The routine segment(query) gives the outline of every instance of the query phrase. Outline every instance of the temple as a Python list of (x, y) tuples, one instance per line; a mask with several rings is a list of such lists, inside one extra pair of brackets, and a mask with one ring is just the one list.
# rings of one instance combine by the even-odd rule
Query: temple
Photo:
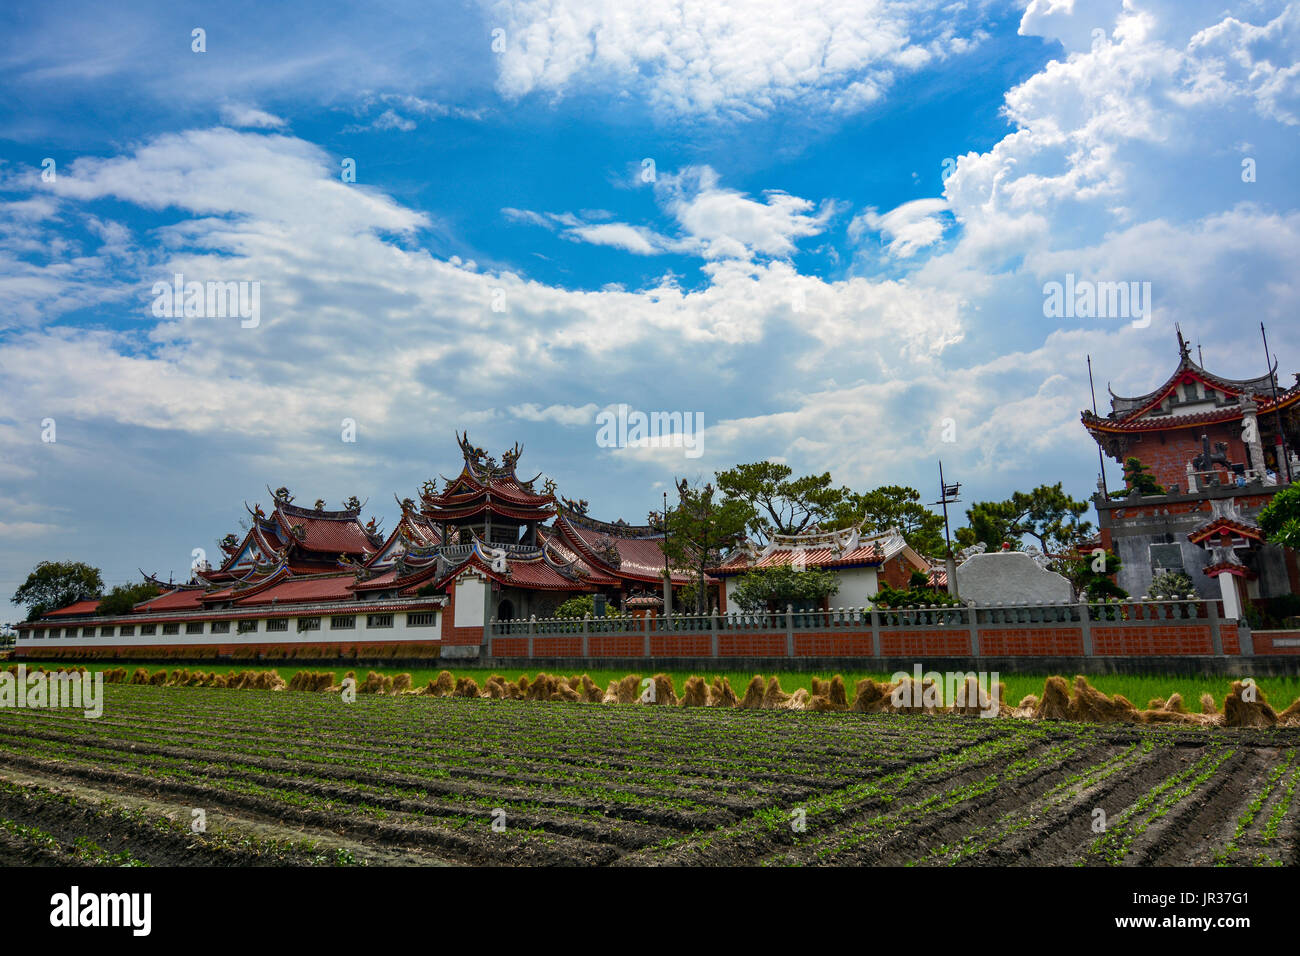
[(1247, 604), (1266, 615), (1275, 601), (1295, 592), (1300, 584), (1295, 552), (1267, 543), (1254, 518), (1280, 488), (1300, 478), (1300, 374), (1287, 389), (1278, 384), (1275, 366), (1257, 378), (1233, 379), (1211, 373), (1191, 358), (1190, 349), (1179, 330), (1177, 365), (1160, 386), (1136, 398), (1111, 394), (1111, 412), (1104, 417), (1084, 410), (1080, 421), (1107, 456), (1123, 465), (1136, 458), (1150, 478), (1129, 481), (1125, 490), (1094, 495), (1099, 518), (1101, 546), (1113, 551), (1122, 561), (1116, 583), (1134, 596), (1148, 594), (1154, 576), (1171, 570), (1189, 575), (1198, 596), (1222, 598), (1225, 617), (1242, 618)]
[(265, 642), (343, 643), (373, 651), (380, 645), (420, 641), (437, 643), (443, 656), (475, 656), (489, 620), (552, 616), (562, 602), (578, 594), (599, 594), (614, 608), (662, 591), (667, 574), (675, 591), (692, 582), (690, 572), (670, 567), (663, 549), (664, 533), (651, 526), (601, 521), (587, 516), (587, 501), (557, 497), (553, 482), (521, 478), (515, 469), (522, 451), (518, 443), (497, 460), (458, 434), (464, 466), (456, 477), (425, 481), (417, 499), (399, 499), (400, 520), (386, 536), (372, 519), (362, 521), (363, 503), (349, 497), (342, 510), (326, 510), (324, 500), (301, 508), (286, 487), (271, 492), (271, 511), (245, 505), (250, 521), (243, 535), (227, 534), (219, 544), (225, 558), (217, 567), (200, 560), (189, 582), (177, 584), (146, 575), (163, 593), (136, 606), (130, 615), (108, 617), (96, 614), (97, 601), (81, 602), (19, 627), (20, 642), (60, 636), (60, 647), (84, 646), (104, 650), (147, 644), (153, 647), (216, 647), (225, 656), (232, 632), (245, 647), (266, 634)]

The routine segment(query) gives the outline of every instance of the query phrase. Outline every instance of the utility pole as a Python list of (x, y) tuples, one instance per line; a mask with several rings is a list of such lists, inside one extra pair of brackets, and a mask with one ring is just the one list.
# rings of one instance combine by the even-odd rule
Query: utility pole
[(1263, 339), (1266, 357), (1266, 368), (1268, 372), (1272, 389), (1272, 397), (1276, 412), (1279, 442), (1281, 448), (1279, 474), (1285, 474), (1287, 485), (1293, 481), (1286, 442), (1281, 409), (1277, 407), (1277, 385), (1272, 361), (1269, 350), (1264, 323), (1261, 322), (1261, 335)]
[[(1108, 499), (1109, 495), (1105, 477), (1104, 464), (1104, 456), (1102, 450), (1101, 442), (1098, 441), (1099, 466), (1101, 483), (1104, 496)], [(1092, 406), (1094, 416), (1098, 416), (1090, 353), (1087, 358)]]
[(662, 517), (664, 532), (664, 592), (663, 611), (666, 616), (670, 614), (672, 609), (672, 601), (671, 578), (669, 567), (668, 550), (668, 511), (666, 490), (663, 494), (663, 508)]
[(954, 598), (959, 598), (956, 576), (956, 567), (951, 545), (947, 504), (959, 502), (960, 482), (950, 486), (945, 482), (941, 459), (939, 465), (940, 488), (941, 492), (940, 501), (934, 503), (942, 506), (944, 518), (945, 534), (945, 566), (947, 578), (948, 591)]

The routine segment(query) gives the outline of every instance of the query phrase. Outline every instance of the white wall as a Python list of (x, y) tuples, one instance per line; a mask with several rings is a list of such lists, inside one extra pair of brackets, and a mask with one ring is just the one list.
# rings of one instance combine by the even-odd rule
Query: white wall
[(230, 621), (229, 633), (212, 633), (210, 622), (204, 622), (203, 634), (185, 634), (186, 622), (180, 622), (180, 634), (162, 634), (162, 624), (157, 624), (157, 634), (140, 635), (140, 622), (136, 622), (136, 635), (122, 637), (119, 624), (113, 636), (79, 636), (85, 622), (65, 625), (78, 627), (78, 637), (64, 638), (19, 639), (16, 647), (36, 654), (44, 648), (112, 646), (130, 647), (203, 645), (280, 644), (371, 643), (400, 640), (407, 641), (436, 642), (441, 640), (441, 609), (433, 609), (433, 625), (410, 627), (407, 622), (407, 613), (430, 613), (398, 611), (393, 613), (393, 626), (388, 628), (367, 627), (365, 614), (356, 614), (356, 628), (333, 630), (329, 627), (329, 613), (306, 614), (302, 617), (321, 617), (321, 630), (297, 632), (297, 616), (286, 614), (288, 631), (267, 632), (265, 619), (259, 620), (257, 631), (241, 634), (237, 633), (237, 621)]
[(457, 580), (455, 594), (454, 627), (482, 627), (485, 622), (486, 581), (467, 573)]
[[(860, 607), (871, 606), (870, 598), (878, 593), (877, 570), (874, 566), (860, 568), (832, 569), (837, 577), (840, 590), (829, 598), (829, 606), (833, 608), (842, 607)], [(728, 611), (739, 611), (733, 600), (733, 593), (740, 579), (738, 575), (725, 577), (726, 603)]]

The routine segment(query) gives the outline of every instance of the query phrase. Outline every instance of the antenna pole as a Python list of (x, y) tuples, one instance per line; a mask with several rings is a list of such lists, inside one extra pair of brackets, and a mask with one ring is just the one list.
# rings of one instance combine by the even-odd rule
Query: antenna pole
[(1280, 441), (1282, 462), (1279, 472), (1285, 475), (1288, 485), (1293, 481), (1287, 448), (1281, 409), (1277, 407), (1277, 389), (1276, 378), (1273, 372), (1273, 365), (1269, 350), (1264, 323), (1261, 322), (1261, 333), (1266, 355), (1266, 368), (1268, 372), (1272, 389), (1272, 396), (1277, 417), (1278, 433)]

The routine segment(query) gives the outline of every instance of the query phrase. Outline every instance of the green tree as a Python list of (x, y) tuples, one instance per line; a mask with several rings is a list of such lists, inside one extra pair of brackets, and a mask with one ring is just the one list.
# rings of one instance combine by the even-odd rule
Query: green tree
[(1148, 592), (1150, 596), (1179, 597), (1194, 593), (1194, 585), (1190, 577), (1182, 571), (1166, 571), (1153, 577)]
[(1034, 538), (1043, 554), (1054, 554), (1070, 548), (1092, 532), (1092, 523), (1081, 519), (1090, 506), (1088, 502), (1074, 499), (1063, 491), (1062, 483), (1041, 485), (1028, 492), (1014, 492), (1010, 499), (1000, 502), (979, 502), (967, 511), (968, 527), (957, 530), (957, 541), (963, 547), (982, 541), (992, 550), (999, 550), (1003, 542), (1019, 543), (1026, 536)]
[(103, 590), (103, 583), (100, 570), (80, 562), (66, 561), (62, 562), (42, 561), (35, 568), (11, 598), (11, 603), (29, 607), (28, 620), (34, 620), (44, 614), (67, 606), (78, 601), (101, 597)]
[[(564, 618), (584, 618), (589, 615), (595, 617), (594, 594), (583, 594), (571, 598), (563, 602), (555, 611), (555, 617)], [(605, 617), (616, 617), (621, 615), (617, 607), (611, 604), (606, 604)]]
[(792, 478), (793, 471), (788, 465), (767, 461), (739, 465), (716, 474), (719, 489), (728, 497), (745, 502), (753, 512), (748, 524), (751, 533), (763, 540), (769, 540), (772, 534), (790, 535), (797, 534), (812, 526), (830, 520), (848, 493), (848, 489), (833, 487), (830, 473)]
[(845, 527), (861, 523), (867, 532), (882, 532), (891, 527), (897, 527), (909, 546), (920, 554), (938, 557), (945, 555), (944, 526), (942, 515), (932, 511), (920, 502), (920, 493), (912, 487), (887, 485), (862, 494), (849, 493), (835, 510), (835, 527)]
[(945, 606), (961, 606), (963, 602), (944, 591), (912, 582), (907, 589), (894, 588), (882, 581), (879, 593), (871, 598), (872, 604), (879, 607), (893, 608), (934, 605)]
[(819, 603), (839, 590), (838, 576), (830, 570), (811, 568), (798, 572), (790, 564), (777, 567), (754, 569), (739, 578), (731, 598), (740, 609), (751, 612), (766, 610), (773, 601), (778, 610), (783, 610), (787, 604)]
[(1140, 494), (1149, 496), (1166, 494), (1166, 490), (1156, 482), (1150, 470), (1136, 457), (1128, 457), (1125, 462), (1123, 472), (1126, 488), (1123, 492), (1114, 493), (1113, 497), (1124, 497), (1136, 490)]
[(148, 581), (132, 585), (119, 585), (111, 589), (103, 598), (97, 610), (100, 615), (120, 615), (130, 613), (135, 605), (150, 598), (158, 596), (162, 591), (156, 586)]
[(1058, 569), (1073, 585), (1077, 596), (1096, 601), (1111, 598), (1123, 598), (1128, 596), (1128, 592), (1118, 586), (1115, 582), (1114, 578), (1122, 567), (1122, 561), (1112, 552), (1108, 550), (1100, 555), (1084, 554), (1064, 562)]
[(677, 483), (679, 498), (677, 506), (669, 509), (667, 516), (667, 536), (664, 548), (671, 566), (690, 570), (696, 578), (696, 613), (706, 612), (709, 591), (706, 585), (706, 569), (721, 562), (727, 550), (741, 542), (755, 515), (753, 507), (746, 500), (719, 496), (718, 491), (711, 483), (695, 488), (684, 478)]
[(1300, 485), (1293, 484), (1277, 492), (1270, 503), (1258, 513), (1257, 522), (1271, 543), (1294, 549), (1300, 549)]

